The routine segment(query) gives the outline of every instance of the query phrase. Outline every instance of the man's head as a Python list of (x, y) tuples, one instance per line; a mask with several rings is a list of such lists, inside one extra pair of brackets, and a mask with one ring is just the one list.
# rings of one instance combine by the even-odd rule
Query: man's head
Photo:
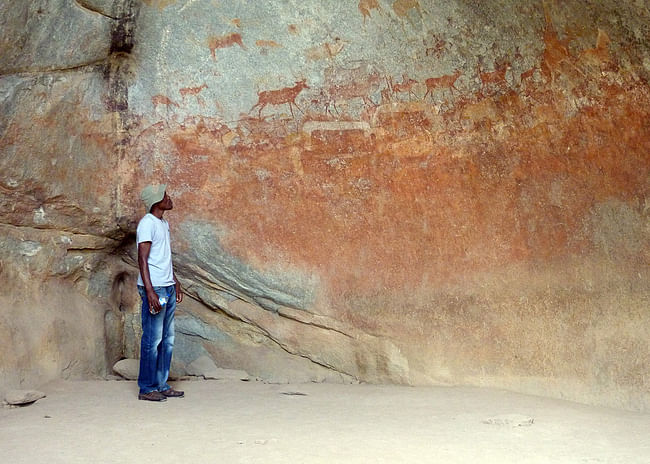
[(151, 212), (153, 207), (160, 203), (159, 207), (163, 210), (170, 210), (174, 207), (171, 198), (166, 193), (166, 184), (161, 184), (159, 185), (149, 185), (144, 188), (141, 193), (141, 198), (145, 205), (147, 212)]

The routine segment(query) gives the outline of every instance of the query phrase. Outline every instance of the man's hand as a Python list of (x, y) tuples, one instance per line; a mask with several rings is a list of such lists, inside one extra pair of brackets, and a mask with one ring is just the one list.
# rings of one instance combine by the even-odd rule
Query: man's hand
[(157, 314), (163, 309), (159, 301), (159, 297), (152, 288), (146, 291), (150, 312), (153, 314)]
[(177, 279), (175, 283), (176, 297), (176, 302), (178, 303), (182, 302), (183, 298), (183, 292), (180, 284)]

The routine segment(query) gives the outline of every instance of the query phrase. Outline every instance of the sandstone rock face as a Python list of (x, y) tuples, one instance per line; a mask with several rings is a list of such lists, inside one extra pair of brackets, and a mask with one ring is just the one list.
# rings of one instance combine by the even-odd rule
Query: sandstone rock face
[(118, 182), (116, 141), (122, 128), (111, 90), (115, 85), (111, 70), (116, 66), (111, 54), (113, 30), (118, 21), (82, 7), (81, 2), (55, 1), (2, 2), (2, 55), (0, 67), (0, 229), (0, 281), (6, 290), (0, 296), (0, 339), (5, 347), (0, 365), (0, 389), (32, 387), (52, 378), (84, 378), (104, 375), (121, 356), (123, 323), (120, 313), (122, 282), (134, 271), (114, 254), (125, 234), (116, 221), (115, 193)]
[(325, 3), (145, 0), (63, 2), (59, 0), (3, 8), (0, 63), (0, 281), (11, 290), (0, 296), (0, 341), (15, 347), (0, 362), (0, 391), (60, 376), (105, 375), (118, 359), (138, 357), (139, 303), (135, 288), (135, 227), (143, 212), (137, 193), (148, 182), (166, 182), (177, 206), (167, 215), (172, 227), (175, 268), (189, 295), (178, 311), (175, 362), (181, 369), (206, 356), (222, 369), (240, 369), (267, 381), (355, 381), (489, 386), (639, 410), (649, 410), (650, 265), (650, 55), (648, 6), (639, 1), (485, 2), (410, 0)]

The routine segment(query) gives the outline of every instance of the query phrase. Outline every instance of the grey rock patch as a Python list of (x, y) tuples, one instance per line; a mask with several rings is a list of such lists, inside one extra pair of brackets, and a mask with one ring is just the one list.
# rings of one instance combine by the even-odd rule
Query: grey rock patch
[(185, 376), (189, 374), (186, 369), (186, 365), (184, 363), (173, 358), (171, 363), (169, 375), (169, 380), (175, 380), (173, 381), (179, 380)]
[(137, 380), (139, 372), (139, 359), (122, 359), (116, 363), (113, 367), (113, 371), (124, 378), (130, 380)]
[(0, 33), (0, 39), (16, 45), (8, 47), (0, 58), (0, 68), (3, 74), (28, 71), (33, 72), (71, 69), (86, 65), (91, 65), (106, 58), (109, 54), (111, 42), (111, 19), (81, 8), (74, 2), (58, 0), (35, 4), (28, 2), (14, 2), (10, 8), (3, 8), (3, 29)]
[(188, 365), (186, 369), (189, 375), (198, 376), (204, 376), (216, 371), (218, 369), (216, 365), (213, 360), (209, 357), (204, 355), (196, 359)]
[(217, 380), (240, 380), (247, 381), (251, 379), (249, 375), (246, 371), (219, 368), (214, 363), (212, 359), (207, 356), (201, 356), (187, 366), (187, 373), (192, 376), (202, 377), (206, 379)]
[(28, 405), (33, 403), (42, 398), (46, 397), (46, 394), (42, 392), (34, 390), (12, 390), (6, 393), (5, 402), (10, 405)]
[(502, 414), (504, 415), (499, 415), (488, 418), (482, 421), (483, 423), (493, 425), (515, 427), (531, 426), (534, 422), (534, 419), (532, 417), (519, 414)]
[[(209, 274), (213, 282), (230, 289), (233, 296), (247, 296), (244, 300), (251, 299), (268, 311), (277, 312), (281, 306), (296, 308), (308, 308), (313, 301), (319, 279), (314, 275), (288, 269), (262, 272), (230, 255), (221, 244), (222, 231), (213, 229), (210, 225), (194, 222), (185, 222), (180, 225), (180, 232), (190, 241), (189, 254), (178, 260)], [(205, 303), (213, 307), (219, 307), (218, 302), (213, 302), (214, 296), (206, 292), (198, 297)]]

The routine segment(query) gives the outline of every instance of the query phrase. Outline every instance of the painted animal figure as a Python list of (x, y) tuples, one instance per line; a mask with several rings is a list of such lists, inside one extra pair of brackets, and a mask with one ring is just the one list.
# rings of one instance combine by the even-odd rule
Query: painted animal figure
[(453, 93), (452, 89), (459, 90), (455, 87), (455, 83), (460, 76), (462, 71), (456, 70), (456, 72), (452, 74), (433, 78), (429, 78), (425, 80), (425, 83), (427, 90), (423, 98), (424, 99), (428, 94), (432, 94), (436, 89), (448, 89)]
[(610, 61), (610, 55), (609, 46), (611, 41), (605, 30), (599, 29), (595, 48), (587, 49), (580, 54), (580, 60), (589, 66), (589, 65), (599, 67)]
[(522, 72), (520, 75), (520, 80), (522, 83), (529, 79), (531, 79), (534, 75), (537, 70), (537, 68), (535, 65), (526, 71)]
[(403, 18), (407, 17), (408, 14), (411, 9), (417, 10), (419, 14), (421, 14), (420, 5), (418, 0), (397, 0), (393, 3), (392, 7), (397, 16)]
[(504, 62), (499, 64), (495, 64), (495, 71), (491, 72), (483, 72), (479, 64), (478, 72), (481, 83), (481, 93), (486, 85), (491, 85), (502, 86), (507, 84), (505, 77), (507, 71), (511, 68), (511, 64), (508, 62)]
[(248, 112), (252, 111), (257, 107), (259, 107), (258, 115), (261, 120), (261, 110), (267, 105), (275, 105), (288, 104), (292, 115), (295, 119), (295, 117), (291, 106), (295, 106), (302, 112), (295, 102), (296, 98), (301, 91), (309, 88), (306, 82), (306, 78), (300, 81), (297, 81), (295, 86), (283, 88), (283, 89), (258, 92), (258, 102)]
[(353, 68), (339, 67), (329, 67), (324, 70), (324, 84), (325, 92), (335, 110), (338, 112), (336, 105), (337, 102), (344, 101), (348, 102), (359, 98), (363, 100), (364, 104), (373, 106), (377, 105), (370, 99), (370, 95), (380, 90), (382, 83), (382, 79), (378, 70), (370, 63), (364, 62)]
[(388, 86), (387, 88), (385, 88), (380, 91), (381, 99), (381, 103), (384, 104), (390, 103), (392, 100), (390, 89)]
[(521, 73), (520, 74), (520, 78), (519, 83), (520, 87), (529, 86), (529, 81), (533, 81), (534, 83), (534, 78), (535, 74), (538, 70), (538, 66), (532, 66), (532, 67), (525, 71)]
[(409, 96), (413, 94), (412, 89), (414, 85), (418, 84), (418, 81), (410, 78), (404, 73), (402, 83), (391, 84), (392, 92), (395, 93), (399, 93), (408, 92)]
[(365, 25), (366, 18), (371, 18), (371, 9), (380, 9), (380, 4), (379, 6), (378, 0), (360, 0), (358, 6), (359, 10), (363, 16), (363, 21)]
[(208, 38), (208, 48), (210, 49), (213, 60), (216, 60), (216, 49), (221, 48), (225, 48), (230, 47), (236, 44), (240, 46), (242, 49), (247, 50), (243, 43), (241, 34), (237, 33), (231, 33), (226, 35), (218, 37), (212, 36)]
[(568, 50), (568, 39), (560, 40), (558, 34), (555, 29), (552, 20), (548, 7), (544, 1), (543, 4), (546, 24), (543, 35), (545, 47), (542, 55), (541, 72), (549, 83), (554, 83), (556, 76), (563, 72), (563, 65), (565, 65), (566, 69), (571, 68), (584, 76), (584, 74), (576, 67)]
[(184, 101), (186, 96), (189, 95), (197, 96), (203, 89), (207, 89), (208, 87), (206, 83), (203, 83), (201, 86), (197, 87), (191, 87), (181, 88), (179, 91), (182, 97), (183, 101)]
[(167, 96), (158, 94), (150, 98), (155, 109), (158, 105), (173, 106), (179, 107), (179, 105), (167, 97)]

